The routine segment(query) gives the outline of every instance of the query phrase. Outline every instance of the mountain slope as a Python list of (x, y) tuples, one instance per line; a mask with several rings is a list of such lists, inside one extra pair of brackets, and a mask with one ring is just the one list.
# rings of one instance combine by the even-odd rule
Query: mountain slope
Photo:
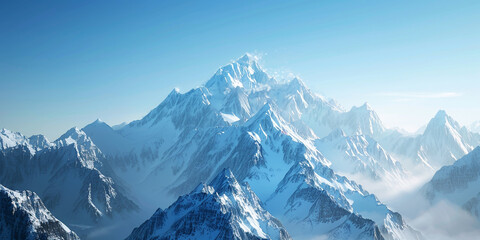
[(397, 183), (407, 176), (401, 164), (397, 161), (384, 150), (382, 146), (371, 137), (363, 135), (359, 135), (347, 136), (343, 130), (338, 129), (333, 131), (326, 137), (316, 141), (315, 145), (320, 152), (328, 159), (332, 162), (331, 168), (338, 173), (345, 174), (354, 179), (356, 175), (376, 181), (380, 180), (386, 183)]
[(0, 185), (0, 239), (18, 239), (41, 240), (47, 239), (52, 240), (56, 239), (71, 240), (79, 239), (77, 235), (61, 222), (52, 215), (44, 205), (40, 198), (35, 193), (28, 191), (24, 191), (20, 192), (11, 190)]
[[(163, 160), (148, 177), (144, 184), (163, 182), (155, 186), (165, 186), (174, 195), (183, 194), (195, 186), (195, 182), (203, 182), (211, 180), (216, 174), (224, 168), (231, 168), (239, 180), (251, 179), (250, 184), (257, 194), (262, 198), (269, 195), (287, 171), (296, 158), (300, 158), (305, 154), (318, 155), (319, 153), (311, 148), (305, 147), (305, 143), (278, 114), (274, 106), (267, 104), (242, 126), (231, 127), (198, 129), (182, 136), (165, 154)], [(169, 176), (169, 180), (164, 180), (165, 176)]]
[(466, 127), (463, 127), (444, 111), (440, 110), (430, 121), (422, 135), (414, 136), (407, 136), (397, 133), (392, 133), (383, 137), (380, 141), (385, 148), (400, 158), (406, 160), (402, 162), (410, 168), (420, 166), (424, 166), (428, 168), (437, 170), (442, 166), (451, 164), (456, 160), (463, 156), (480, 144), (480, 135), (469, 131)]
[(124, 153), (124, 152), (129, 150), (131, 143), (121, 135), (110, 127), (109, 125), (99, 119), (86, 126), (82, 130), (95, 144), (105, 155), (110, 156), (114, 156), (118, 154)]
[(131, 240), (150, 239), (290, 239), (290, 237), (279, 221), (267, 212), (263, 207), (259, 199), (247, 184), (240, 185), (230, 170), (223, 170), (207, 185), (201, 184), (189, 194), (181, 197), (166, 210), (158, 209), (153, 216), (139, 227), (134, 229), (132, 233), (127, 239)]
[[(322, 224), (321, 233), (337, 236), (368, 236), (400, 238), (399, 236), (417, 236), (416, 232), (407, 225), (398, 213), (392, 212), (372, 195), (366, 193), (355, 183), (334, 173), (330, 168), (332, 160), (326, 159), (313, 143), (316, 138), (325, 136), (333, 130), (340, 127), (350, 134), (363, 134), (367, 136), (381, 135), (385, 129), (375, 112), (366, 104), (346, 112), (334, 102), (311, 92), (298, 78), (285, 83), (277, 83), (253, 60), (246, 56), (221, 69), (204, 85), (182, 94), (176, 90), (172, 91), (160, 105), (140, 120), (131, 123), (116, 131), (123, 137), (133, 143), (129, 152), (122, 156), (117, 156), (110, 161), (116, 174), (135, 187), (135, 195), (143, 200), (163, 207), (167, 206), (180, 195), (188, 193), (197, 183), (210, 181), (224, 168), (230, 168), (238, 180), (247, 182), (261, 200), (274, 199), (279, 202), (285, 201), (293, 194), (282, 196), (275, 194), (275, 190), (281, 188), (280, 184), (292, 168), (302, 163), (313, 166), (313, 172), (320, 177), (309, 177), (306, 181), (314, 182), (321, 178), (328, 179), (326, 185), (313, 184), (314, 192), (328, 191), (329, 196), (335, 196), (332, 201), (343, 212), (346, 220), (334, 226)], [(325, 199), (321, 193), (313, 195), (315, 199)], [(320, 215), (317, 220), (322, 223), (329, 220)], [(298, 214), (304, 219), (309, 215)], [(371, 211), (370, 216), (362, 216)]]
[(438, 170), (433, 177), (422, 189), (422, 191), (430, 202), (434, 203), (442, 200), (446, 200), (462, 207), (480, 219), (479, 211), (480, 199), (480, 147), (476, 147), (475, 149), (451, 165), (445, 166)]
[(108, 220), (122, 213), (137, 211), (138, 207), (126, 196), (126, 192), (120, 184), (111, 176), (105, 175), (113, 172), (105, 162), (105, 157), (85, 133), (77, 128), (72, 128), (58, 139), (49, 147), (39, 151), (31, 152), (32, 147), (28, 145), (20, 145), (0, 151), (0, 164), (2, 174), (0, 178), (1, 183), (9, 187), (17, 189), (33, 190), (41, 196), (45, 204), (53, 213), (67, 224), (79, 224), (87, 226), (92, 226)]
[(275, 191), (266, 202), (267, 209), (280, 219), (293, 236), (298, 236), (302, 238), (320, 235), (325, 235), (332, 239), (422, 239), (422, 235), (406, 224), (401, 215), (388, 209), (384, 204), (380, 203), (374, 195), (370, 194), (354, 182), (335, 174), (330, 168), (320, 165), (316, 166), (305, 160), (294, 165), (285, 176)]

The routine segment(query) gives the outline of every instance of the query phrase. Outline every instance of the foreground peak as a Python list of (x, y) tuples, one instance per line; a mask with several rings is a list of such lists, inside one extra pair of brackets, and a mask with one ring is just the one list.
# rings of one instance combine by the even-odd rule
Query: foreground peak
[(201, 183), (192, 193), (180, 197), (171, 206), (164, 210), (158, 209), (153, 216), (139, 227), (134, 229), (127, 240), (159, 239), (232, 239), (236, 240), (245, 239), (272, 239), (287, 240), (291, 238), (278, 219), (272, 216), (268, 211), (264, 209), (260, 201), (253, 191), (248, 186), (240, 186), (229, 169), (223, 169), (212, 182), (210, 187)]
[(36, 193), (29, 191), (15, 191), (7, 188), (0, 184), (0, 206), (2, 207), (2, 211), (0, 211), (0, 225), (2, 226), (0, 234), (3, 239), (54, 239), (79, 240), (79, 237), (64, 224), (54, 217), (46, 207)]

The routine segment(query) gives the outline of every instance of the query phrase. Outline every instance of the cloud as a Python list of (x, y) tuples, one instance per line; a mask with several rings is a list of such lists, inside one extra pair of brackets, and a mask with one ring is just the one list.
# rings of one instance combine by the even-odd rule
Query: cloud
[(459, 239), (477, 239), (480, 234), (480, 224), (476, 219), (459, 207), (446, 201), (442, 201), (427, 209), (409, 223), (415, 228), (421, 231), (424, 236), (428, 239), (450, 240)]
[(387, 205), (395, 211), (400, 212), (410, 226), (421, 232), (425, 239), (445, 240), (466, 239), (479, 239), (480, 233), (480, 222), (473, 216), (457, 205), (446, 200), (442, 200), (432, 204), (425, 198), (421, 190), (413, 189), (413, 191), (397, 195), (389, 201), (387, 201)]
[(435, 99), (450, 98), (459, 97), (463, 95), (462, 93), (454, 92), (387, 92), (383, 93), (377, 94), (381, 96), (396, 98), (397, 101), (408, 101), (416, 99)]

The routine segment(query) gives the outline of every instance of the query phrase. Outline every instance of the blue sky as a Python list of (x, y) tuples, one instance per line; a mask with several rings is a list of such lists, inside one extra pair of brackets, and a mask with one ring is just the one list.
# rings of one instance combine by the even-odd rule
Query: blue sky
[(161, 102), (175, 86), (184, 92), (203, 83), (221, 66), (247, 52), (255, 53), (262, 56), (261, 62), (270, 73), (293, 74), (301, 77), (314, 91), (335, 99), (347, 108), (369, 102), (388, 127), (397, 126), (413, 131), (427, 122), (438, 109), (444, 109), (464, 125), (480, 118), (480, 80), (480, 1), (441, 1), (208, 1), (90, 1), (3, 1), (0, 10), (0, 126), (27, 134), (43, 133), (53, 140), (72, 126), (83, 126), (99, 117), (111, 125), (140, 118)]

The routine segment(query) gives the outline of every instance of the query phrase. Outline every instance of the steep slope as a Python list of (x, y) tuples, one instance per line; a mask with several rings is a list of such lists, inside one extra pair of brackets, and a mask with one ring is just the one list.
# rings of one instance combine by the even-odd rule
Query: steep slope
[[(251, 178), (250, 184), (257, 194), (262, 197), (269, 195), (296, 159), (306, 157), (303, 155), (320, 155), (312, 146), (302, 140), (278, 114), (274, 106), (267, 104), (242, 126), (219, 128), (212, 128), (200, 129), (182, 136), (166, 153), (163, 160), (148, 177), (145, 183), (161, 183), (156, 185), (170, 188), (170, 192), (174, 195), (184, 194), (195, 186), (195, 182), (204, 182), (211, 179), (224, 168), (230, 168), (241, 181)], [(169, 176), (170, 180), (164, 180), (165, 176)], [(326, 163), (323, 158), (317, 157)]]
[(124, 212), (137, 211), (137, 206), (126, 196), (124, 188), (114, 180), (112, 175), (104, 175), (112, 172), (105, 162), (105, 157), (85, 133), (77, 128), (72, 128), (59, 138), (51, 147), (38, 151), (34, 154), (30, 151), (31, 146), (20, 145), (0, 151), (0, 163), (2, 174), (0, 178), (1, 183), (9, 187), (17, 189), (33, 190), (41, 196), (46, 206), (58, 217), (68, 224), (95, 225)]
[[(131, 123), (115, 131), (131, 144), (123, 154), (107, 158), (116, 174), (132, 186), (136, 196), (146, 202), (145, 206), (166, 207), (180, 195), (188, 192), (199, 182), (209, 182), (224, 168), (230, 168), (240, 181), (247, 181), (262, 201), (270, 198), (292, 168), (303, 162), (315, 167), (313, 171), (331, 182), (331, 193), (340, 196), (332, 201), (348, 212), (350, 220), (338, 225), (336, 229), (325, 227), (323, 233), (332, 233), (354, 236), (378, 236), (377, 229), (386, 237), (414, 233), (397, 214), (393, 213), (371, 196), (356, 188), (351, 189), (344, 187), (355, 183), (340, 178), (328, 167), (333, 164), (323, 156), (313, 143), (315, 139), (328, 135), (333, 129), (342, 128), (349, 134), (372, 136), (382, 135), (385, 130), (376, 113), (366, 104), (360, 107), (345, 111), (333, 101), (313, 93), (298, 79), (283, 83), (278, 83), (267, 74), (251, 56), (247, 55), (222, 68), (203, 86), (181, 94), (178, 90), (172, 91), (161, 104), (140, 120)], [(369, 212), (370, 208), (376, 209), (373, 217), (361, 220), (359, 213)], [(330, 179), (323, 175), (329, 172), (339, 178)], [(98, 130), (92, 127), (92, 137)], [(323, 217), (319, 215), (319, 221), (327, 221)], [(109, 134), (97, 134), (104, 137)], [(372, 147), (377, 146), (370, 141)], [(374, 153), (382, 154), (380, 150)], [(377, 208), (371, 206), (382, 206)]]
[(422, 235), (407, 225), (400, 214), (392, 211), (378, 201), (374, 195), (368, 193), (360, 186), (344, 177), (336, 175), (330, 168), (320, 165), (315, 166), (306, 160), (293, 166), (286, 175), (270, 198), (266, 202), (267, 209), (280, 219), (294, 237), (306, 238), (325, 234), (330, 239), (422, 239)]
[[(282, 185), (290, 185), (289, 174), (302, 164), (317, 166), (319, 170), (330, 183), (320, 188), (315, 184), (314, 194), (309, 199), (325, 199), (321, 192), (328, 189), (330, 195), (338, 196), (331, 201), (342, 214), (342, 221), (331, 223), (327, 215), (316, 215), (316, 220), (308, 221), (314, 226), (304, 230), (313, 234), (328, 234), (333, 238), (340, 236), (382, 239), (382, 235), (394, 239), (403, 239), (402, 237), (420, 238), (420, 235), (406, 224), (399, 214), (391, 211), (377, 200), (374, 196), (367, 193), (356, 184), (342, 177), (335, 175), (331, 169), (326, 166), (332, 164), (322, 156), (309, 141), (304, 141), (278, 113), (275, 106), (271, 104), (267, 104), (244, 124), (240, 126), (221, 128), (210, 128), (204, 131), (199, 130), (190, 138), (184, 135), (181, 139), (192, 139), (187, 141), (174, 144), (175, 148), (168, 151), (165, 160), (166, 165), (160, 165), (151, 177), (148, 182), (160, 183), (158, 176), (172, 176), (172, 172), (164, 172), (171, 169), (178, 169), (180, 175), (172, 181), (174, 193), (181, 193), (187, 187), (193, 188), (192, 181), (205, 181), (211, 178), (224, 167), (230, 167), (234, 173), (238, 175), (240, 180), (248, 182), (254, 191), (259, 193), (260, 199), (270, 199), (268, 203), (276, 202), (277, 204), (267, 205), (267, 210), (272, 206), (278, 206), (282, 210), (288, 208), (287, 204), (279, 204), (288, 199), (293, 199), (294, 193), (278, 194), (274, 190), (283, 189)], [(315, 215), (316, 209), (310, 215), (301, 213), (295, 214), (299, 219), (305, 219), (309, 216)], [(277, 216), (284, 216), (290, 223), (290, 219), (283, 211), (279, 211)], [(373, 219), (361, 218), (359, 214), (367, 214)], [(330, 208), (319, 205), (318, 208)], [(315, 170), (308, 169), (316, 175)], [(293, 230), (298, 228), (295, 224)], [(319, 204), (324, 201), (318, 200)]]
[[(184, 171), (191, 171), (190, 162), (196, 162), (190, 158), (199, 158), (208, 152), (217, 151), (213, 145), (203, 146), (207, 142), (218, 145), (222, 137), (228, 137), (226, 143), (229, 147), (220, 147), (229, 153), (234, 143), (229, 139), (235, 139), (254, 144), (246, 131), (233, 130), (233, 128), (244, 128), (253, 117), (267, 104), (276, 106), (276, 114), (283, 118), (294, 134), (306, 144), (319, 136), (324, 136), (337, 127), (341, 127), (352, 133), (364, 133), (368, 135), (376, 135), (383, 131), (384, 127), (372, 109), (366, 105), (360, 108), (354, 108), (350, 111), (345, 111), (335, 103), (311, 92), (302, 81), (296, 78), (286, 83), (279, 83), (271, 77), (259, 66), (256, 57), (246, 54), (246, 55), (221, 68), (201, 87), (193, 89), (183, 94), (176, 89), (171, 92), (162, 103), (143, 118), (114, 131), (103, 124), (93, 123), (84, 128), (106, 153), (110, 164), (118, 176), (132, 185), (144, 183), (156, 175), (163, 175), (159, 188), (167, 186), (170, 179), (175, 179), (180, 175), (184, 176), (181, 182), (188, 181)], [(126, 147), (107, 146), (113, 142), (127, 142)], [(177, 193), (184, 193), (193, 187), (184, 185)], [(122, 149), (119, 151), (111, 151), (114, 147)], [(242, 179), (246, 172), (237, 176)], [(204, 180), (194, 178), (192, 182)], [(263, 133), (257, 132), (259, 136)], [(218, 160), (213, 162), (224, 162)], [(211, 170), (207, 169), (210, 175)]]
[(279, 221), (267, 212), (263, 207), (259, 199), (247, 184), (240, 185), (231, 171), (224, 169), (207, 185), (201, 184), (189, 194), (181, 197), (165, 210), (158, 209), (153, 216), (139, 227), (134, 229), (132, 233), (127, 239), (131, 240), (150, 239), (290, 239), (290, 237)]
[[(40, 154), (35, 155), (35, 161), (41, 163), (46, 166), (48, 161), (55, 166), (50, 171), (52, 175), (48, 181), (48, 186), (45, 190), (43, 198), (47, 204), (55, 206), (52, 210), (57, 209), (66, 215), (63, 219), (67, 219), (71, 222), (90, 223), (99, 221), (105, 217), (111, 217), (116, 213), (135, 211), (137, 207), (131, 200), (126, 197), (125, 190), (112, 177), (115, 175), (106, 176), (105, 174), (111, 173), (110, 167), (106, 163), (105, 158), (102, 153), (84, 132), (76, 128), (72, 128), (55, 141), (57, 147), (48, 149)], [(77, 214), (71, 216), (72, 212)], [(51, 162), (55, 160), (58, 162)]]
[[(282, 116), (291, 123), (302, 128), (305, 126), (312, 129), (316, 136), (320, 137), (324, 137), (329, 134), (332, 130), (339, 128), (343, 129), (350, 135), (357, 135), (362, 134), (372, 136), (380, 136), (385, 130), (383, 124), (373, 109), (366, 103), (360, 107), (352, 107), (351, 111), (346, 111), (333, 100), (329, 100), (324, 97), (314, 93), (309, 89), (305, 85), (300, 79), (295, 78), (286, 83), (274, 85), (269, 89), (265, 90), (263, 94), (253, 95), (258, 99), (258, 95), (264, 96), (277, 104), (282, 111)], [(312, 135), (307, 130), (304, 137), (308, 138)], [(257, 102), (260, 100), (254, 98)]]
[(380, 141), (387, 149), (396, 155), (400, 159), (404, 159), (403, 163), (411, 168), (422, 165), (435, 170), (445, 165), (449, 165), (466, 154), (480, 144), (480, 135), (475, 133), (470, 132), (467, 128), (462, 126), (441, 109), (428, 124), (423, 134), (418, 136), (407, 136), (397, 133), (392, 133), (383, 137)]
[(342, 123), (344, 127), (342, 128), (347, 130), (353, 134), (358, 135), (362, 134), (370, 136), (377, 136), (381, 135), (385, 131), (385, 127), (376, 113), (371, 106), (367, 102), (365, 104), (359, 107), (354, 107), (348, 112), (342, 116)]
[(328, 159), (332, 162), (331, 168), (336, 172), (347, 175), (354, 179), (356, 175), (373, 180), (380, 180), (384, 183), (392, 183), (396, 184), (407, 176), (399, 161), (397, 161), (384, 150), (382, 146), (371, 137), (363, 135), (359, 135), (347, 136), (343, 130), (338, 129), (333, 131), (326, 137), (316, 141), (315, 145), (320, 152)]
[(433, 177), (422, 189), (423, 192), (429, 201), (433, 203), (443, 200), (446, 200), (461, 206), (475, 216), (480, 219), (479, 211), (480, 181), (480, 147), (478, 147), (451, 165), (445, 166), (438, 170)]
[(222, 93), (224, 94), (238, 87), (250, 91), (266, 86), (272, 85), (276, 83), (275, 79), (271, 78), (259, 65), (255, 56), (247, 53), (235, 61), (219, 69), (209, 81), (205, 85), (212, 93)]
[(37, 135), (32, 135), (32, 136), (28, 138), (28, 142), (31, 147), (36, 151), (39, 151), (46, 148), (54, 146), (54, 144), (49, 141), (44, 135), (39, 134)]
[(13, 132), (4, 128), (0, 131), (0, 150), (3, 150), (9, 148), (15, 147), (20, 145), (25, 146), (27, 146), (30, 150), (30, 151), (34, 153), (36, 151), (30, 145), (28, 139), (28, 138), (17, 132)]
[(174, 89), (161, 104), (140, 120), (135, 121), (116, 131), (131, 144), (126, 149), (124, 155), (109, 156), (110, 163), (115, 171), (117, 175), (121, 176), (125, 181), (134, 184), (138, 184), (147, 177), (155, 166), (161, 163), (164, 154), (169, 148), (174, 147), (175, 142), (182, 140), (180, 136), (191, 134), (199, 129), (218, 126), (219, 127), (230, 126), (229, 122), (225, 121), (221, 114), (214, 109), (209, 100), (210, 93), (206, 88), (200, 87), (183, 94)]
[(52, 240), (56, 239), (69, 240), (79, 239), (77, 235), (61, 222), (52, 215), (44, 205), (40, 198), (35, 193), (28, 191), (13, 191), (1, 185), (0, 186), (0, 239), (17, 239), (40, 240)]
[(465, 127), (459, 126), (461, 125), (445, 113), (447, 112), (440, 110), (427, 126), (423, 135), (422, 136), (422, 144), (421, 149), (428, 158), (433, 166), (441, 166), (451, 164), (456, 160), (462, 157), (478, 145), (480, 144), (480, 135), (471, 133)]

